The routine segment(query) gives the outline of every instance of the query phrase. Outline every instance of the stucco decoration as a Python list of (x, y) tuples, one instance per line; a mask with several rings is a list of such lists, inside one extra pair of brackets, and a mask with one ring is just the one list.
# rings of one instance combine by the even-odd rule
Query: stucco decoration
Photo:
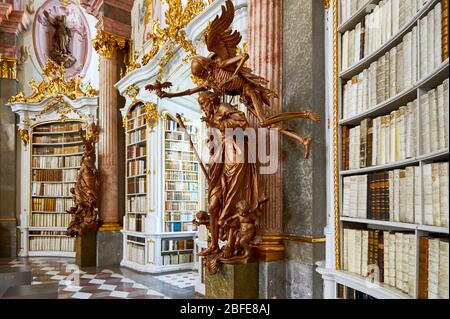
[(33, 40), (36, 57), (39, 64), (43, 69), (49, 59), (61, 65), (65, 68), (66, 78), (70, 78), (76, 75), (84, 76), (89, 65), (91, 54), (91, 41), (88, 23), (84, 15), (80, 6), (70, 0), (63, 2), (56, 0), (48, 0), (37, 10), (33, 25)]

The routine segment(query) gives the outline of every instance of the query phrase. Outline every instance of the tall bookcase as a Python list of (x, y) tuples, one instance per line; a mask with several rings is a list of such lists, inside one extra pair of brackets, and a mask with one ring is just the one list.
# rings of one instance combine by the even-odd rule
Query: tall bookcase
[(79, 131), (83, 123), (79, 121), (68, 121), (66, 122), (55, 122), (36, 125), (31, 129), (31, 201), (29, 226), (29, 256), (46, 256), (56, 254), (60, 256), (74, 256), (74, 239), (65, 235), (71, 216), (66, 212), (73, 204), (70, 189), (75, 186), (77, 175), (83, 152), (83, 146)]
[(449, 158), (448, 125), (448, 79), (449, 75), (448, 42), (448, 0), (411, 0), (359, 1), (334, 1), (334, 57), (334, 105), (335, 125), (333, 139), (334, 147), (334, 167), (330, 168), (334, 182), (335, 199), (334, 204), (334, 252), (326, 258), (335, 258), (335, 267), (318, 269), (324, 279), (334, 282), (334, 292), (327, 296), (343, 297), (342, 289), (350, 289), (352, 297), (371, 298), (448, 298), (448, 164)]
[(126, 126), (127, 196), (126, 214), (124, 218), (124, 253), (121, 265), (144, 272), (156, 273), (160, 272), (185, 269), (191, 269), (194, 265), (194, 238), (197, 230), (192, 223), (195, 213), (200, 209), (200, 204), (203, 200), (200, 195), (203, 188), (199, 172), (198, 162), (190, 145), (189, 137), (196, 146), (199, 135), (199, 125), (195, 125), (186, 117), (188, 135), (179, 127), (172, 113), (166, 110), (159, 115), (158, 125), (152, 129), (147, 125), (148, 103), (137, 102), (126, 112), (124, 122)]
[[(83, 153), (83, 144), (79, 135), (79, 128), (85, 129), (92, 123), (96, 123), (98, 104), (98, 100), (93, 91), (83, 96), (74, 97), (68, 92), (64, 91), (53, 96), (49, 94), (45, 99), (29, 101), (25, 98), (15, 99), (9, 105), (12, 111), (18, 115), (19, 121), (18, 127), (22, 142), (19, 149), (20, 159), (19, 180), (21, 192), (19, 205), (20, 215), (20, 224), (17, 228), (20, 232), (20, 247), (18, 255), (22, 257), (36, 256), (75, 257), (74, 246), (74, 239), (66, 236), (67, 227), (71, 217), (66, 211), (74, 205), (70, 190), (75, 184)], [(55, 76), (51, 81), (59, 81), (60, 78)], [(66, 84), (76, 83), (70, 79)], [(51, 85), (47, 82), (42, 82), (44, 86)]]

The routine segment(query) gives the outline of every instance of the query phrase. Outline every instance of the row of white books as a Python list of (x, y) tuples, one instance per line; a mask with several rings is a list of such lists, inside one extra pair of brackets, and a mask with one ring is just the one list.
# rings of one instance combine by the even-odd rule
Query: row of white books
[(167, 150), (187, 152), (191, 152), (192, 150), (190, 144), (184, 142), (166, 141), (165, 143), (165, 147)]
[[(389, 171), (387, 180), (377, 177), (377, 174), (348, 176), (343, 178), (343, 196), (342, 215), (356, 218), (386, 220), (396, 222), (412, 223), (449, 228), (449, 162), (425, 164), (423, 167), (415, 166)], [(422, 202), (423, 197), (423, 210)]]
[(141, 159), (143, 160), (139, 160), (128, 162), (128, 176), (130, 177), (138, 175), (142, 175), (146, 173), (146, 163), (145, 159)]
[(441, 64), (443, 55), (442, 48), (443, 48), (442, 35), (443, 28), (448, 28), (448, 24), (444, 26), (442, 23), (443, 21), (442, 3), (438, 2), (432, 11), (429, 12), (426, 16), (419, 20), (420, 37), (420, 71), (421, 77), (424, 77), (432, 72)]
[(360, 125), (350, 129), (348, 142), (344, 140), (344, 143), (348, 143), (349, 152), (348, 165), (348, 169), (356, 169), (385, 164), (416, 157), (418, 154), (418, 147), (417, 126), (418, 115), (417, 100), (404, 106), (388, 115), (375, 118), (374, 120), (368, 119), (363, 120)]
[(75, 187), (75, 183), (68, 183), (58, 184), (54, 183), (50, 184), (41, 182), (33, 182), (32, 187), (32, 196), (72, 196), (70, 192), (71, 188)]
[(191, 253), (184, 253), (180, 254), (166, 254), (162, 255), (163, 263), (163, 265), (180, 264), (190, 263), (193, 262), (193, 254)]
[(128, 144), (132, 144), (145, 141), (146, 139), (146, 129), (144, 126), (143, 128), (129, 133), (127, 133), (128, 139), (127, 137)]
[(71, 219), (71, 215), (67, 213), (33, 213), (32, 216), (31, 221), (31, 225), (34, 227), (68, 227), (69, 224)]
[(57, 251), (74, 252), (75, 238), (59, 236), (29, 236), (29, 245), (30, 245), (29, 249), (32, 251)]
[(427, 281), (428, 299), (449, 299), (449, 244), (448, 239), (430, 238), (425, 238), (428, 242), (428, 263), (422, 267), (427, 269)]
[(344, 85), (343, 98), (343, 118), (349, 118), (370, 110), (376, 107), (381, 103), (412, 87), (420, 77), (417, 62), (417, 56), (418, 52), (417, 43), (417, 26), (413, 30), (405, 35), (402, 42), (387, 52), (376, 61), (370, 64), (369, 68), (364, 70), (359, 74), (351, 79)]
[(413, 19), (416, 14), (423, 6), (426, 1), (420, 0), (383, 0), (376, 5), (371, 13), (366, 15), (363, 21), (356, 25), (355, 29), (345, 32), (342, 37), (342, 60), (341, 69), (345, 70), (372, 53), (382, 46), (403, 28), (409, 22)]
[(174, 132), (166, 131), (165, 136), (165, 138), (170, 140), (185, 141), (189, 141), (189, 137), (195, 144), (196, 142), (197, 135), (195, 134), (188, 135), (183, 133), (178, 132)]
[(436, 88), (429, 91), (420, 97), (422, 124), (422, 148), (423, 154), (427, 154), (433, 152), (449, 147), (449, 79), (446, 79), (443, 83)]
[(145, 246), (130, 242), (127, 242), (128, 258), (129, 261), (140, 264), (145, 264)]
[(166, 191), (166, 200), (173, 200), (178, 201), (182, 200), (189, 201), (196, 201), (198, 200), (198, 196), (197, 192), (192, 192)]
[(166, 212), (165, 215), (165, 221), (183, 221), (192, 222), (193, 220), (193, 213), (191, 212)]
[(124, 217), (124, 221), (125, 223), (124, 228), (130, 231), (143, 232), (145, 232), (145, 224), (146, 216), (144, 215), (133, 215), (131, 214)]
[(166, 170), (165, 175), (166, 180), (179, 181), (179, 180), (184, 181), (197, 181), (198, 179), (198, 173), (196, 172), (173, 171), (167, 171)]
[(167, 169), (174, 170), (193, 171), (198, 171), (198, 163), (185, 162), (175, 161), (166, 160), (165, 163), (165, 168)]
[(341, 24), (345, 22), (354, 14), (367, 3), (368, 0), (342, 0), (340, 1), (339, 2), (340, 6), (339, 10), (340, 14), (340, 22)]
[(166, 149), (165, 156), (166, 160), (172, 160), (191, 161), (196, 161), (195, 155), (192, 153), (188, 152), (184, 152), (168, 151)]
[(180, 202), (166, 201), (165, 204), (165, 209), (171, 211), (187, 211), (198, 210), (198, 202)]
[(72, 198), (32, 198), (32, 211), (35, 212), (40, 212), (44, 211), (49, 212), (64, 212), (71, 208), (74, 204)]
[(44, 156), (46, 157), (37, 156), (33, 157), (33, 168), (62, 168), (69, 167), (69, 168), (81, 166), (80, 165), (82, 157), (81, 155), (76, 155), (74, 156), (59, 157), (54, 157)]
[(146, 197), (129, 197), (127, 200), (128, 213), (129, 212), (146, 212)]
[(369, 278), (376, 283), (384, 282), (386, 284), (399, 289), (414, 298), (415, 281), (416, 275), (415, 269), (416, 255), (416, 248), (415, 235), (406, 233), (397, 232), (360, 230), (352, 229), (344, 229), (343, 262), (343, 269), (350, 272)]
[(198, 182), (190, 182), (180, 181), (176, 182), (170, 181), (166, 181), (165, 186), (166, 187), (166, 191), (197, 191), (198, 189)]

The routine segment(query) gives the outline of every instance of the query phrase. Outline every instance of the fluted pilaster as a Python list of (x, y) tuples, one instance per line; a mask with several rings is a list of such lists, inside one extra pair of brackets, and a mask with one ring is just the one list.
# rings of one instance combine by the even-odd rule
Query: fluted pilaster
[(120, 228), (119, 198), (119, 190), (118, 135), (118, 93), (114, 85), (118, 80), (118, 70), (116, 58), (116, 51), (125, 47), (126, 39), (106, 33), (100, 30), (93, 42), (94, 47), (100, 55), (100, 74), (99, 97), (99, 167), (101, 186), (99, 210), (102, 223), (101, 230), (114, 230)]
[[(278, 94), (279, 98), (273, 100), (271, 108), (273, 115), (282, 111), (282, 86), (281, 82), (282, 76), (282, 11), (283, 1), (259, 0), (249, 0), (249, 56), (250, 54), (249, 66), (253, 69), (255, 74), (259, 75), (265, 78), (270, 82), (268, 88), (274, 91)], [(282, 259), (284, 256), (284, 248), (281, 235), (283, 231), (282, 206), (282, 160), (281, 143), (279, 143), (278, 153), (279, 157), (278, 169), (275, 174), (261, 176), (264, 186), (264, 191), (269, 197), (269, 202), (265, 207), (263, 215), (260, 220), (261, 226), (262, 243), (260, 250), (265, 260), (269, 261)]]

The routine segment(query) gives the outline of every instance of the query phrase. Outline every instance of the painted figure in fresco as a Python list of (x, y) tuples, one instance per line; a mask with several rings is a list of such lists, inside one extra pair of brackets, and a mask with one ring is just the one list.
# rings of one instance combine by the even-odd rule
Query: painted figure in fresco
[(53, 38), (52, 36), (53, 47), (50, 53), (50, 57), (59, 64), (64, 66), (65, 68), (69, 68), (75, 64), (76, 60), (71, 54), (69, 45), (70, 43), (72, 34), (70, 29), (67, 27), (66, 16), (62, 15), (53, 16), (46, 10), (44, 10), (44, 15), (49, 23), (54, 29)]
[(292, 119), (301, 118), (319, 122), (320, 115), (310, 111), (300, 112), (289, 112), (266, 116), (271, 113), (271, 102), (273, 98), (277, 98), (277, 94), (266, 87), (269, 81), (252, 73), (252, 70), (244, 65), (249, 58), (248, 54), (237, 55), (238, 45), (242, 38), (239, 32), (230, 30), (234, 17), (234, 7), (231, 0), (226, 0), (226, 7), (222, 6), (222, 16), (217, 16), (211, 24), (210, 29), (205, 38), (208, 50), (212, 53), (211, 57), (196, 56), (192, 58), (191, 69), (192, 74), (203, 81), (198, 87), (177, 93), (165, 92), (153, 83), (145, 87), (149, 90), (154, 90), (160, 98), (171, 98), (194, 94), (205, 91), (212, 91), (219, 95), (239, 96), (248, 109), (258, 120), (260, 127), (277, 127), (283, 135), (293, 137), (305, 146), (305, 157), (309, 156), (312, 139), (300, 136), (293, 131), (282, 126), (281, 122)]

